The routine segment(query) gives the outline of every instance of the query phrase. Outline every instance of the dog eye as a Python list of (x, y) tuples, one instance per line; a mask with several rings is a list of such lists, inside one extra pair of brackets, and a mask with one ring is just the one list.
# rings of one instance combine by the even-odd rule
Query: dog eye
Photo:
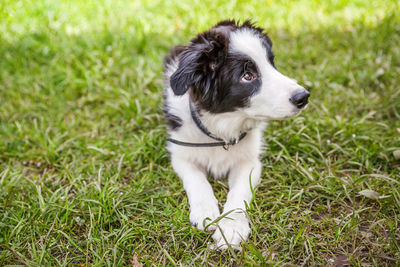
[(252, 81), (257, 77), (254, 74), (250, 72), (246, 72), (242, 77), (242, 81), (246, 82), (250, 82)]

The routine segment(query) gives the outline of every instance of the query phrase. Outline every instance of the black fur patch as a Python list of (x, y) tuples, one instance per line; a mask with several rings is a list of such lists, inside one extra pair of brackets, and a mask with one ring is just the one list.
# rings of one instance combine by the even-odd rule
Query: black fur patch
[(164, 114), (167, 119), (167, 123), (168, 127), (172, 130), (175, 130), (182, 126), (183, 122), (182, 123), (182, 119), (177, 116), (167, 112), (166, 113), (164, 109)]
[(164, 116), (167, 120), (167, 124), (168, 126), (171, 130), (175, 130), (179, 128), (183, 125), (183, 122), (181, 118), (171, 113), (170, 114), (169, 108), (167, 104), (166, 98), (167, 98), (166, 92), (164, 92), (163, 96), (164, 100), (163, 105), (163, 110)]
[[(181, 118), (175, 115), (170, 113), (169, 108), (167, 104), (166, 97), (167, 99), (166, 92), (164, 92), (163, 96), (164, 100), (163, 111), (164, 115), (167, 120), (167, 124), (170, 129), (172, 130), (176, 130), (182, 126), (183, 122)], [(179, 45), (172, 48), (169, 54), (164, 57), (164, 68), (166, 71), (168, 65), (170, 64), (180, 56), (178, 55), (187, 49), (187, 47), (185, 46)]]
[(240, 25), (232, 20), (227, 20), (219, 23), (209, 30), (200, 34), (192, 40), (188, 46), (178, 46), (172, 51), (170, 56), (164, 60), (167, 64), (174, 58), (179, 57), (179, 64), (178, 68), (170, 78), (170, 84), (173, 91), (176, 95), (183, 95), (189, 90), (191, 98), (199, 108), (215, 113), (229, 112), (247, 105), (251, 96), (258, 92), (261, 86), (261, 79), (256, 79), (251, 82), (243, 82), (241, 79), (245, 73), (249, 71), (260, 77), (255, 63), (246, 55), (229, 52), (229, 36), (231, 32), (243, 28), (247, 28), (251, 29), (258, 35), (267, 51), (268, 58), (272, 65), (274, 65), (272, 50), (271, 52), (272, 43), (268, 36), (264, 33), (262, 28), (255, 27), (251, 22), (247, 21)]

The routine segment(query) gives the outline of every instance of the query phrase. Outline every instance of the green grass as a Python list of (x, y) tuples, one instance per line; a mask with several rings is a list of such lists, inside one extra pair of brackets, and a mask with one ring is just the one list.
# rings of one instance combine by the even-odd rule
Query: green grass
[[(400, 149), (400, 17), (398, 1), (262, 1), (255, 3), (240, 1), (51, 1), (24, 1), (2, 0), (0, 4), (0, 265), (17, 264), (36, 266), (78, 266), (131, 265), (135, 256), (143, 265), (305, 265), (310, 266), (332, 264), (391, 266), (400, 265), (400, 160), (394, 156)], [(277, 68), (311, 90), (311, 106), (300, 116), (288, 121), (272, 122), (265, 135), (266, 151), (262, 157), (263, 164), (262, 181), (249, 208), (252, 232), (242, 251), (219, 253), (208, 248), (212, 241), (211, 236), (192, 227), (189, 221), (187, 199), (178, 177), (173, 173), (165, 147), (167, 134), (162, 115), (162, 58), (173, 45), (187, 42), (194, 34), (225, 18), (252, 19), (267, 29), (273, 41)], [(226, 198), (227, 187), (224, 181), (212, 181), (217, 197), (221, 202)], [(360, 196), (359, 191), (373, 190), (383, 197), (375, 200)]]

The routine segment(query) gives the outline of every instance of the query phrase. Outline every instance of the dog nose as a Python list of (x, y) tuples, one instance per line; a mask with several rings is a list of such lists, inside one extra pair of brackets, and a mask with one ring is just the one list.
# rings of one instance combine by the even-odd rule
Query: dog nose
[(306, 89), (302, 88), (301, 91), (299, 90), (294, 93), (289, 99), (290, 102), (300, 109), (304, 107), (308, 102), (308, 97), (309, 99), (310, 94)]

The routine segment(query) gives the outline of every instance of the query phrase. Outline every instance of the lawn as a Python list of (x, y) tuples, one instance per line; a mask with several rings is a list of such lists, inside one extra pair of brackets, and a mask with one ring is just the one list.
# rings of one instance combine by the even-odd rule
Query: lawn
[[(400, 16), (398, 1), (331, 0), (327, 1), (186, 1), (65, 1), (45, 0), (29, 1), (1, 0), (0, 5), (0, 265), (59, 266), (93, 266), (208, 265), (307, 265), (399, 266), (400, 258)], [(212, 243), (211, 234), (200, 231), (190, 225), (187, 199), (179, 179), (171, 168), (166, 147), (167, 132), (161, 110), (163, 85), (162, 58), (173, 45), (187, 42), (195, 34), (226, 18), (251, 19), (266, 28), (273, 42), (277, 68), (283, 73), (295, 78), (311, 92), (311, 102), (307, 110), (291, 120), (272, 122), (265, 134), (262, 180), (248, 211), (251, 221), (252, 233), (240, 251), (217, 252), (209, 248)], [(223, 202), (226, 197), (227, 185), (225, 181), (212, 181), (218, 199)]]

